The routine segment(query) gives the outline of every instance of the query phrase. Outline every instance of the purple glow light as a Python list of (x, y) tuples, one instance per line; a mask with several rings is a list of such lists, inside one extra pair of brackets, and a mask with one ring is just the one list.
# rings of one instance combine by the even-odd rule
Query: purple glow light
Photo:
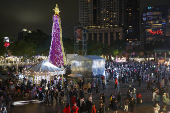
[(59, 38), (63, 38), (61, 36), (62, 34), (61, 30), (62, 32), (60, 25), (61, 27), (61, 23), (60, 19), (61, 20), (59, 16), (60, 15), (53, 15), (53, 20), (52, 35), (51, 44), (50, 48), (49, 57), (49, 61), (53, 64), (57, 66), (62, 66), (64, 65), (64, 61), (63, 57), (62, 48), (63, 48), (61, 44), (61, 39)]

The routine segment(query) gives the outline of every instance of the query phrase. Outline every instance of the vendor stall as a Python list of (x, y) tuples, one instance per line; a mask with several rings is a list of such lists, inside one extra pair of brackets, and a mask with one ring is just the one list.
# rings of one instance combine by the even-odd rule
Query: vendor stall
[(58, 75), (63, 75), (65, 72), (65, 70), (57, 67), (58, 66), (56, 66), (52, 64), (48, 61), (47, 60), (43, 60), (41, 63), (31, 68), (26, 71), (25, 70), (25, 74), (29, 75), (33, 75), (34, 78), (33, 81), (35, 84), (40, 84), (40, 83), (42, 79), (46, 79), (48, 81), (50, 81), (51, 77), (51, 76)]

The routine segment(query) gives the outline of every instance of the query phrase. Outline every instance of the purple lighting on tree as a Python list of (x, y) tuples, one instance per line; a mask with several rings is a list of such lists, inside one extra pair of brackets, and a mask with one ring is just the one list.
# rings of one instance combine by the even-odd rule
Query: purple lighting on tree
[(54, 15), (53, 16), (53, 21), (52, 34), (51, 45), (49, 55), (49, 61), (53, 64), (60, 67), (64, 65), (64, 59), (63, 50), (61, 49), (63, 49), (62, 45), (63, 47), (62, 40), (62, 32), (61, 25), (60, 16), (56, 14)]

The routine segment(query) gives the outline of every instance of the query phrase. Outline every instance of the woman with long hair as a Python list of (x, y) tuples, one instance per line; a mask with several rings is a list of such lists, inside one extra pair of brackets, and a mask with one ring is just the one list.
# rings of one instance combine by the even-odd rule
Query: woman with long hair
[(71, 113), (70, 106), (70, 104), (68, 102), (65, 108), (64, 107), (63, 113)]
[(94, 104), (92, 107), (92, 113), (97, 113), (96, 110), (96, 108)]

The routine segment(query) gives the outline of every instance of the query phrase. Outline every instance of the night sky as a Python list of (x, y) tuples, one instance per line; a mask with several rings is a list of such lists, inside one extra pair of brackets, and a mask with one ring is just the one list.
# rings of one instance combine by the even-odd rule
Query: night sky
[[(66, 37), (73, 37), (73, 33), (74, 25), (77, 25), (78, 23), (79, 8), (78, 4), (79, 4), (78, 0), (5, 0), (1, 0), (0, 3), (0, 34), (8, 36), (17, 37), (18, 33), (18, 32), (22, 31), (23, 28), (27, 28), (29, 30), (33, 30), (40, 29), (49, 35), (51, 34), (52, 26), (52, 17), (54, 13), (53, 9), (54, 9), (56, 4), (58, 4), (60, 11), (61, 20), (63, 32), (63, 36)], [(170, 0), (141, 0), (141, 9), (142, 9), (147, 6), (161, 5), (170, 4)]]

